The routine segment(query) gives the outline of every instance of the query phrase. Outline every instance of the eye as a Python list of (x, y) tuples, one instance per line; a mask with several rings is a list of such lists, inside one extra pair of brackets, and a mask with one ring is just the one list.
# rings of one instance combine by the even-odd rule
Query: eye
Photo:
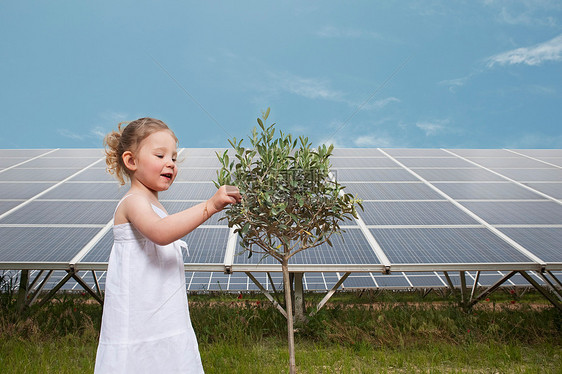
[(157, 155), (155, 156), (162, 159), (164, 156), (162, 155)]
[(172, 158), (172, 160), (174, 163), (178, 160), (176, 158)]

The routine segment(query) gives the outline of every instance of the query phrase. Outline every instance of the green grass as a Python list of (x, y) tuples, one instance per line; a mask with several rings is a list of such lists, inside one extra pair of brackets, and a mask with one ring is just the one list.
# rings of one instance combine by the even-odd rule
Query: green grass
[[(499, 292), (467, 313), (459, 308), (451, 298), (435, 295), (422, 298), (418, 292), (388, 292), (381, 293), (339, 293), (307, 324), (296, 327), (296, 360), (299, 373), (562, 373), (562, 314), (532, 292), (521, 295)], [(0, 318), (0, 373), (92, 373), (101, 318), (101, 306), (82, 295), (60, 294), (52, 303), (40, 309), (33, 308), (23, 315), (16, 312), (12, 302), (2, 302)], [(260, 295), (247, 295), (241, 300), (230, 294), (189, 296), (192, 321), (197, 334), (203, 363), (207, 373), (286, 373), (288, 365), (285, 319)], [(322, 295), (309, 294), (307, 299), (317, 301)]]

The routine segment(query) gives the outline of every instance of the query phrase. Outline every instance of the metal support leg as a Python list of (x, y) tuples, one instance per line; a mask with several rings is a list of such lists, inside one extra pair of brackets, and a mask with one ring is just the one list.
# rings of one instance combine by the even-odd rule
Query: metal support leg
[(74, 272), (71, 273), (72, 278), (76, 280), (80, 285), (102, 305), (103, 305), (103, 301), (101, 297), (93, 290), (91, 288), (83, 279)]
[(279, 296), (272, 278), (270, 272), (267, 272), (268, 279), (271, 285), (273, 290), (273, 294), (276, 300), (279, 304), (281, 304), (281, 300), (280, 302)]
[(71, 278), (74, 273), (72, 270), (68, 270), (66, 275), (46, 296), (39, 302), (38, 306), (40, 307), (42, 306), (51, 299), (58, 290)]
[(469, 301), (470, 302), (473, 300), (478, 284), (479, 279), (481, 271), (477, 271), (476, 275), (472, 289)]
[(547, 284), (549, 289), (553, 292), (560, 301), (562, 301), (562, 296), (560, 292), (551, 281), (551, 280), (542, 273), (538, 273), (539, 277)]
[(37, 290), (35, 290), (35, 291), (28, 302), (28, 305), (31, 306), (35, 301), (44, 287), (47, 283), (51, 276), (54, 271), (52, 270), (50, 270), (45, 277), (39, 286)]
[(249, 272), (245, 272), (245, 273), (256, 285), (261, 291), (273, 304), (281, 313), (283, 316), (287, 318), (287, 313), (283, 308), (271, 295), (255, 277)]
[(306, 308), (305, 308), (303, 280), (303, 273), (294, 273), (294, 292), (295, 298), (294, 303), (295, 315), (295, 321), (302, 322), (306, 320), (305, 314)]
[(40, 273), (33, 279), (33, 281), (29, 284), (28, 288), (28, 291), (32, 291), (35, 287), (39, 280), (46, 270), (42, 270), (38, 272)]
[(20, 283), (18, 292), (17, 303), (18, 310), (21, 312), (24, 310), (27, 304), (27, 300), (29, 281), (29, 270), (21, 270), (20, 275)]
[(103, 296), (99, 283), (96, 273), (93, 269), (92, 271), (92, 275), (95, 283), (97, 293), (102, 300), (103, 300)]
[(549, 274), (558, 286), (558, 288), (561, 288), (562, 290), (562, 282), (550, 271), (546, 271), (547, 274)]
[(468, 301), (466, 295), (466, 284), (465, 271), (460, 271), (459, 274), (461, 285), (461, 298), (460, 303), (462, 307), (467, 307), (468, 305)]
[(455, 290), (455, 288), (450, 277), (449, 276), (448, 272), (445, 271), (443, 272), (444, 274), (450, 289), (453, 293)]
[(469, 308), (476, 304), (479, 301), (494, 291), (510, 278), (518, 272), (514, 271), (513, 271), (503, 277), (497, 282), (493, 285), (489, 287), (485, 290), (478, 296), (468, 303), (467, 307)]
[(524, 271), (519, 271), (520, 274), (530, 283), (545, 297), (557, 308), (561, 311), (562, 311), (562, 305), (546, 290), (542, 287), (529, 275)]
[(316, 309), (312, 311), (309, 315), (312, 316), (316, 314), (327, 302), (333, 295), (340, 286), (347, 278), (351, 273), (347, 271), (339, 280), (325, 296), (316, 307)]

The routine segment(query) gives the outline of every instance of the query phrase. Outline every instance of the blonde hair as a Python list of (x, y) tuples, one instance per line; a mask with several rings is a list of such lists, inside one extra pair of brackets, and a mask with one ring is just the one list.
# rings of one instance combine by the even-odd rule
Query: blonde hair
[(122, 156), (127, 151), (136, 152), (140, 143), (147, 137), (152, 134), (159, 131), (169, 131), (178, 145), (178, 140), (173, 132), (163, 121), (152, 118), (142, 118), (129, 122), (119, 122), (117, 131), (113, 131), (105, 136), (104, 141), (107, 168), (106, 171), (115, 176), (121, 185), (126, 184), (126, 179), (130, 181), (131, 172), (124, 164)]

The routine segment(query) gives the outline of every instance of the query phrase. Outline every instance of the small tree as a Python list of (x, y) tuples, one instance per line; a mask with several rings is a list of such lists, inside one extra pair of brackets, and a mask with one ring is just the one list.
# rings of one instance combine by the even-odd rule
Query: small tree
[(234, 150), (235, 161), (229, 158), (228, 151), (217, 155), (223, 167), (217, 173), (218, 180), (217, 187), (226, 184), (237, 185), (243, 197), (241, 203), (229, 206), (226, 211), (229, 227), (236, 227), (235, 231), (241, 238), (240, 244), (251, 256), (255, 253), (271, 256), (281, 263), (287, 316), (289, 353), (290, 353), (290, 372), (295, 373), (294, 336), (291, 287), (288, 267), (290, 258), (302, 251), (326, 243), (331, 246), (330, 236), (335, 233), (340, 233), (340, 221), (357, 217), (356, 204), (362, 208), (361, 201), (348, 194), (343, 193), (343, 187), (331, 176), (329, 159), (333, 150), (333, 144), (328, 147), (323, 145), (314, 150), (307, 138), (302, 136), (297, 140), (280, 132), (276, 138), (274, 125), (268, 126), (264, 125), (270, 112), (268, 108), (258, 120), (260, 132), (254, 127), (250, 141), (251, 147), (246, 149), (242, 145), (243, 139), (239, 141), (235, 138), (229, 141)]

